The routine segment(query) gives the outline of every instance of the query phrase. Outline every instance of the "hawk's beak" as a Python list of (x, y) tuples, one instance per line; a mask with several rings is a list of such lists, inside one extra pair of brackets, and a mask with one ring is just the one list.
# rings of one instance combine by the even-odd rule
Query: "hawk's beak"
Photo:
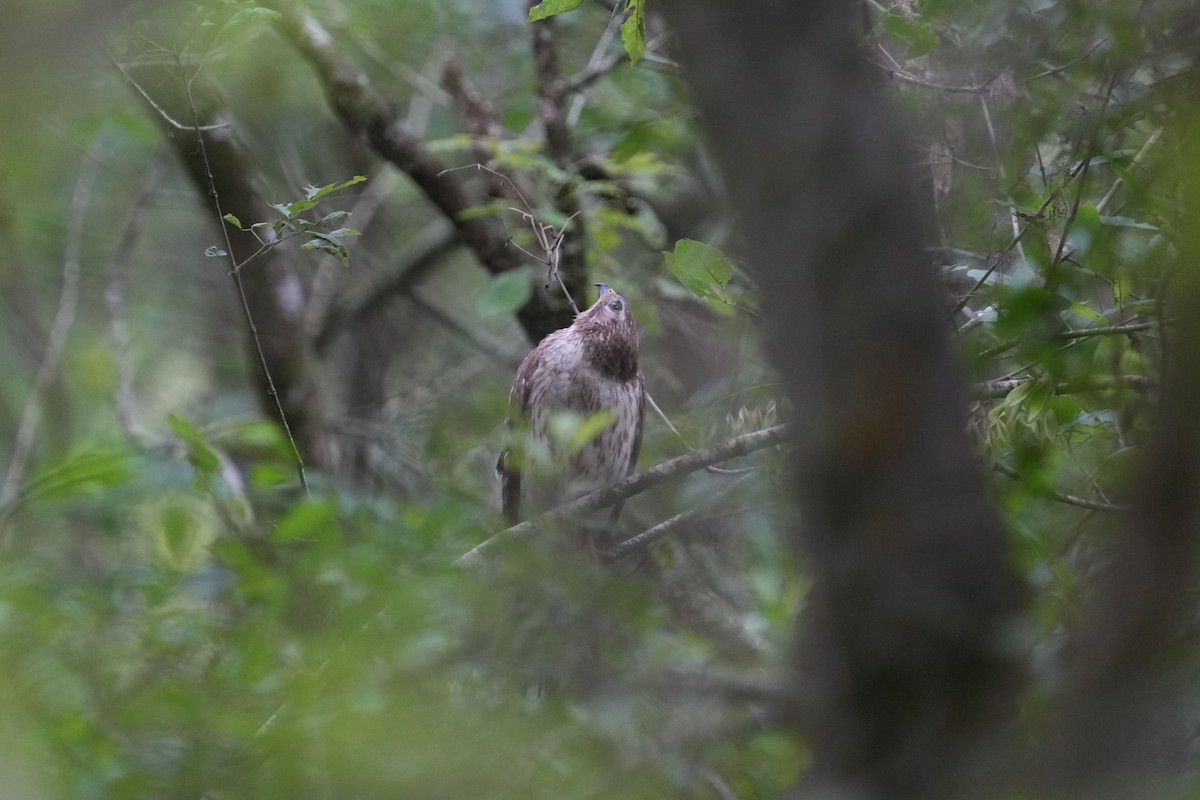
[(611, 286), (605, 283), (593, 283), (594, 286), (598, 287), (599, 293), (599, 297), (603, 297), (609, 293), (615, 293)]

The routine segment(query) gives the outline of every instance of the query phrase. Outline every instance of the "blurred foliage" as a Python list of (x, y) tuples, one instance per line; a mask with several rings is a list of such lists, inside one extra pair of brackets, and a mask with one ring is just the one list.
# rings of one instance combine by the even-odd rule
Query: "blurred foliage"
[[(287, 439), (258, 412), (261, 377), (243, 356), (245, 332), (223, 264), (204, 256), (220, 232), (163, 143), (155, 119), (107, 60), (204, 53), (200, 77), (224, 102), (222, 118), (258, 159), (256, 180), (287, 220), (332, 188), (362, 235), (348, 244), (328, 230), (293, 260), (302, 300), (335, 304), (402, 268), (415, 243), (445, 223), (413, 187), (335, 125), (312, 72), (252, 3), (17, 3), (6, 11), (0, 63), (11, 78), (0, 91), (0, 229), (3, 233), (0, 464), (6, 464), (29, 398), (42, 409), (30, 462), (13, 501), (1, 509), (0, 626), (0, 797), (778, 797), (804, 772), (805, 744), (779, 728), (770, 699), (742, 699), (783, 667), (807, 578), (779, 534), (796, 523), (781, 495), (782, 452), (752, 455), (750, 478), (698, 473), (633, 499), (621, 523), (629, 536), (690, 507), (711, 509), (635, 563), (604, 571), (558, 544), (527, 540), (500, 548), (478, 572), (455, 567), (454, 559), (501, 527), (491, 474), (514, 365), (528, 348), (511, 316), (543, 284), (543, 264), (489, 277), (459, 250), (368, 318), (353, 320), (320, 355), (343, 470), (314, 476), (312, 497), (300, 493)], [(1057, 691), (1054, 653), (1114, 517), (1063, 498), (1118, 505), (1127, 499), (1127, 473), (1153, 416), (1168, 269), (1183, 224), (1174, 177), (1180, 129), (1197, 94), (1186, 4), (1070, 0), (871, 2), (867, 54), (888, 75), (887, 91), (912, 114), (925, 198), (935, 207), (933, 259), (947, 280), (959, 343), (980, 394), (972, 426), (986, 460), (1009, 470), (992, 484), (1011, 533), (1013, 561), (1033, 589), (1031, 725), (1041, 696)], [(406, 122), (452, 167), (483, 163), (529, 189), (529, 209), (500, 197), (477, 212), (502, 218), (516, 245), (536, 248), (530, 222), (572, 230), (553, 200), (567, 190), (580, 197), (589, 278), (610, 283), (629, 299), (641, 326), (648, 388), (694, 447), (788, 419), (786, 401), (761, 353), (753, 267), (745, 264), (654, 3), (547, 3), (568, 77), (611, 57), (615, 61), (567, 103), (578, 158), (564, 167), (542, 151), (525, 8), (510, 2), (310, 2), (353, 63), (405, 103)], [(81, 222), (81, 300), (60, 368), (42, 394), (33, 391), (60, 291), (69, 199), (83, 163), (97, 166), (97, 183)], [(439, 77), (449, 51), (495, 112), (502, 134), (466, 137)], [(643, 468), (684, 451), (680, 438), (649, 416)], [(1003, 379), (1016, 387), (1004, 394), (982, 390)]]

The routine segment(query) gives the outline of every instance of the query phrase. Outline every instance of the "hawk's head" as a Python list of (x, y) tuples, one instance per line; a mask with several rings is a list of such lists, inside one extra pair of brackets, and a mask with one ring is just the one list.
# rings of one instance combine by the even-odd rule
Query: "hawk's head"
[(597, 283), (600, 293), (596, 302), (576, 318), (572, 327), (583, 338), (586, 356), (602, 373), (619, 380), (632, 380), (637, 373), (638, 341), (636, 325), (626, 300), (607, 284)]

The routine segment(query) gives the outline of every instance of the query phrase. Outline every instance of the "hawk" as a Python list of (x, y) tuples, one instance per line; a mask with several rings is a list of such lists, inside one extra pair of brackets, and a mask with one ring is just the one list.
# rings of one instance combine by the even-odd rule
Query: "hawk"
[[(625, 478), (634, 471), (641, 444), (644, 415), (644, 379), (638, 367), (638, 337), (635, 322), (625, 299), (606, 284), (598, 283), (600, 294), (595, 304), (577, 316), (571, 325), (548, 335), (521, 361), (510, 395), (510, 410), (506, 426), (511, 430), (515, 415), (527, 421), (530, 449), (540, 447), (554, 457), (555, 475), (532, 475), (507, 448), (501, 454), (496, 468), (502, 483), (502, 504), (505, 521), (510, 526), (585, 493)], [(553, 415), (569, 412), (584, 418), (607, 411), (614, 419), (576, 453), (566, 455), (550, 433)], [(620, 509), (618, 503), (609, 521), (614, 522)]]

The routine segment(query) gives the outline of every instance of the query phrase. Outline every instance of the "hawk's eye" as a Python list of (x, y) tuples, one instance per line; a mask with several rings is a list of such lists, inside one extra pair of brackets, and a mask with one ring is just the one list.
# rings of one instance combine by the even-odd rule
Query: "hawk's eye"
[(621, 311), (623, 307), (623, 303), (621, 298), (615, 297), (608, 301), (608, 307), (612, 310), (616, 312)]

